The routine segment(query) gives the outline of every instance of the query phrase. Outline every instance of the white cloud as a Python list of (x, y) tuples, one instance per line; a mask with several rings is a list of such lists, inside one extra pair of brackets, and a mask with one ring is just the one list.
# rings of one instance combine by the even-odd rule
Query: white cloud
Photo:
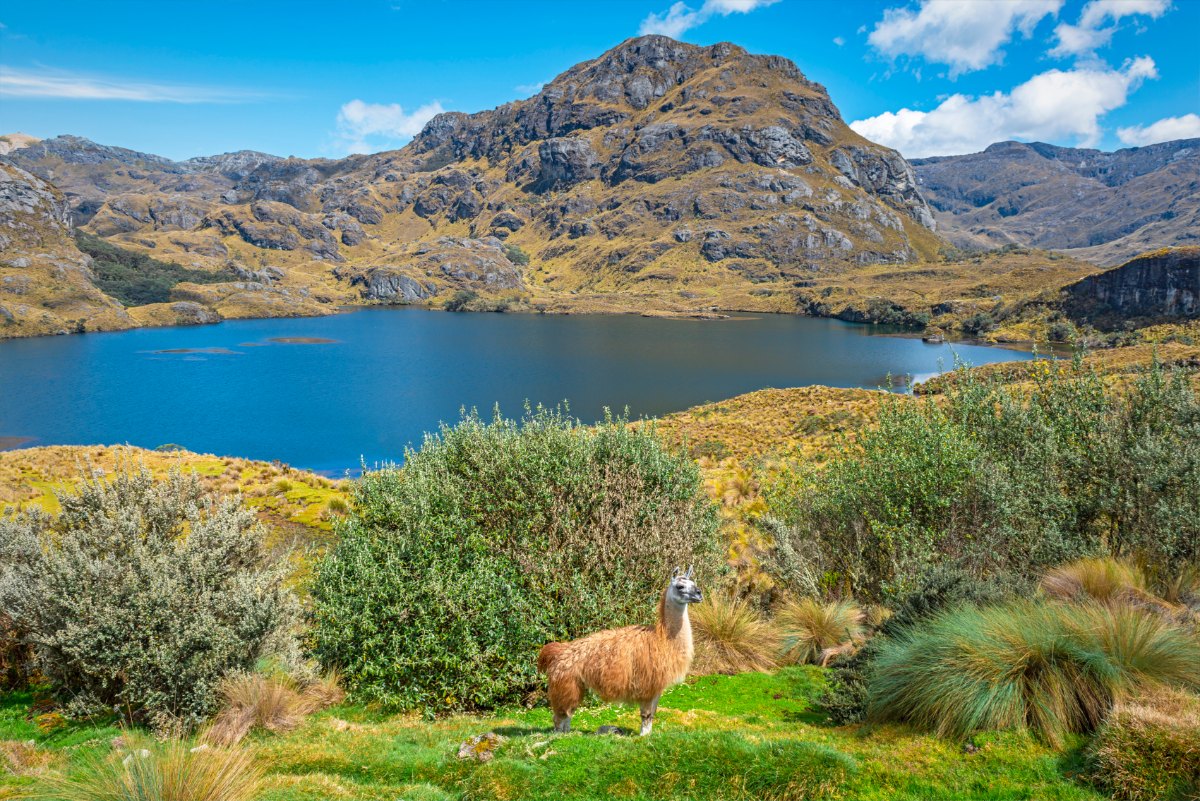
[(836, 46), (841, 47), (845, 45), (845, 40), (842, 36), (838, 36), (833, 38), (833, 42)]
[(445, 110), (437, 100), (422, 106), (407, 114), (400, 104), (374, 104), (355, 99), (342, 106), (338, 113), (336, 135), (346, 153), (368, 153), (386, 149), (418, 134), (428, 121)]
[(141, 82), (126, 79), (84, 75), (59, 71), (43, 70), (34, 71), (0, 65), (0, 97), (151, 102), (202, 103), (243, 102), (263, 97), (263, 93), (246, 90), (206, 86)]
[(643, 20), (639, 29), (639, 35), (659, 34), (677, 38), (689, 29), (699, 26), (714, 16), (727, 16), (734, 13), (747, 13), (773, 4), (779, 0), (705, 0), (699, 9), (693, 9), (681, 0), (671, 5), (667, 11), (658, 14), (652, 13)]
[(1129, 94), (1138, 88), (1144, 80), (1158, 77), (1155, 64), (1149, 56), (1126, 61), (1118, 71), (1105, 66), (1047, 71), (1034, 76), (1008, 93), (999, 92), (974, 98), (955, 93), (929, 112), (905, 108), (850, 123), (850, 127), (866, 138), (899, 150), (908, 158), (976, 152), (995, 142), (1012, 139), (1051, 141), (1069, 139), (1081, 146), (1095, 146), (1101, 135), (1100, 118), (1108, 112), (1124, 105)]
[(1147, 126), (1139, 125), (1117, 129), (1117, 137), (1122, 143), (1132, 146), (1140, 146), (1181, 139), (1200, 138), (1200, 114), (1191, 113), (1180, 116), (1163, 118)]
[(931, 62), (949, 65), (951, 78), (963, 73), (984, 69), (1003, 60), (1003, 48), (1018, 31), (1027, 38), (1044, 16), (1056, 16), (1064, 0), (1006, 0), (1002, 2), (986, 2), (982, 0), (923, 0), (919, 8), (903, 7), (887, 9), (868, 37), (868, 42), (881, 54), (894, 58), (900, 56), (919, 56)]
[(522, 95), (529, 96), (536, 94), (546, 85), (546, 81), (529, 84), (519, 84), (514, 87), (515, 91)]
[[(1091, 0), (1084, 7), (1076, 24), (1061, 23), (1054, 29), (1058, 44), (1049, 52), (1054, 57), (1085, 56), (1108, 44), (1117, 28), (1117, 23), (1126, 16), (1143, 15), (1156, 19), (1170, 8), (1171, 0)], [(1111, 25), (1104, 27), (1105, 23), (1112, 21)]]

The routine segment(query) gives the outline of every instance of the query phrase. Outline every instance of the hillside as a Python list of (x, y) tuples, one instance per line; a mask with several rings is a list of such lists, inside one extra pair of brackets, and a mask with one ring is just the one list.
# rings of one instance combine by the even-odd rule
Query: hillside
[(961, 247), (997, 247), (1009, 244), (1055, 250), (1105, 266), (1116, 265), (1144, 251), (1166, 246), (1197, 244), (1200, 227), (1200, 140), (1191, 138), (1112, 152), (1061, 147), (1040, 143), (1001, 142), (975, 154), (917, 159), (912, 162), (922, 192), (935, 210), (940, 233)]
[[(196, 303), (221, 318), (322, 313), (351, 302), (439, 302), (466, 288), (520, 307), (550, 310), (692, 310), (710, 307), (796, 311), (792, 286), (816, 274), (846, 272), (868, 264), (901, 263), (935, 255), (941, 244), (908, 164), (895, 152), (871, 143), (849, 130), (823, 87), (806, 79), (787, 59), (753, 55), (729, 43), (700, 48), (655, 35), (633, 39), (562, 74), (532, 98), (474, 114), (444, 113), (401, 150), (337, 160), (281, 158), (247, 151), (179, 162), (69, 136), (31, 142), (2, 158), (60, 188), (82, 230), (190, 269), (233, 272), (240, 280), (178, 287), (171, 300)], [(167, 310), (134, 318), (175, 322)]]

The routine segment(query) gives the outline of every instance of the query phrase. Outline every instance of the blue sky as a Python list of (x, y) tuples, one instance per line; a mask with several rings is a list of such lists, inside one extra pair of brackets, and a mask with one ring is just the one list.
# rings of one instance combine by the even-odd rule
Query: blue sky
[(752, 51), (792, 58), (809, 78), (825, 84), (848, 122), (865, 135), (912, 156), (975, 151), (996, 140), (1014, 138), (1111, 149), (1200, 134), (1200, 0), (833, 0), (645, 0), (494, 2), (463, 0), (348, 0), (330, 2), (80, 2), (61, 0), (0, 5), (0, 132), (22, 131), (42, 138), (66, 132), (178, 159), (247, 148), (285, 155), (333, 157), (400, 146), (438, 109), (476, 111), (533, 94), (542, 82), (640, 32), (664, 32), (698, 45), (730, 40)]

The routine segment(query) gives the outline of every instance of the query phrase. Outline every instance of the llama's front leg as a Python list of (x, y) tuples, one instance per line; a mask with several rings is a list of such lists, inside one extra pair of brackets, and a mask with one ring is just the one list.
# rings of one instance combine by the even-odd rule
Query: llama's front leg
[(560, 714), (556, 712), (554, 715), (554, 731), (562, 733), (566, 733), (570, 732), (571, 714)]
[(659, 697), (655, 696), (651, 701), (641, 703), (641, 736), (646, 736), (651, 733), (654, 717), (656, 713)]

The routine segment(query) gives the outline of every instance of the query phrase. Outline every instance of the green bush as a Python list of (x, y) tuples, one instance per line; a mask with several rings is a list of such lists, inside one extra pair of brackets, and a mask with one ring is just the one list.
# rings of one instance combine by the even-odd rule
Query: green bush
[(522, 250), (517, 244), (504, 244), (503, 249), (510, 262), (518, 266), (527, 266), (530, 261), (529, 255)]
[(444, 310), (452, 312), (457, 312), (466, 311), (471, 303), (472, 303), (478, 298), (478, 294), (471, 290), (465, 290), (459, 289), (444, 304)]
[(700, 571), (715, 563), (717, 514), (704, 494), (697, 467), (683, 454), (666, 450), (653, 431), (616, 419), (588, 428), (560, 413), (538, 409), (518, 422), (497, 417), (489, 424), (474, 414), (426, 439), (421, 450), (406, 453), (404, 467), (369, 472), (355, 485), (352, 513), (338, 525), (339, 542), (320, 567), (314, 584), (316, 652), (327, 666), (337, 668), (356, 697), (404, 709), (448, 710), (486, 707), (519, 700), (540, 683), (533, 665), (542, 643), (575, 637), (599, 629), (652, 620), (657, 599), (672, 566), (695, 561)]
[(1047, 567), (1092, 554), (1142, 560), (1151, 576), (1200, 558), (1200, 404), (1184, 373), (1155, 367), (1124, 388), (1107, 388), (1099, 377), (1076, 366), (1043, 362), (1031, 364), (1028, 389), (961, 370), (948, 380), (944, 397), (890, 398), (882, 402), (879, 423), (843, 446), (824, 468), (785, 471), (766, 491), (770, 507), (779, 520), (780, 550), (802, 558), (824, 589), (872, 603), (905, 595), (930, 566), (949, 560), (979, 577), (1001, 572), (1029, 581)]
[(977, 312), (963, 321), (962, 328), (965, 333), (971, 336), (980, 336), (996, 329), (997, 325), (994, 319), (990, 314), (983, 312)]
[(36, 666), (72, 712), (82, 714), (115, 709), (155, 724), (193, 724), (215, 709), (215, 684), (229, 671), (250, 669), (261, 657), (288, 648), (297, 605), (283, 585), (283, 569), (264, 560), (263, 531), (253, 512), (232, 499), (218, 502), (204, 494), (197, 478), (176, 473), (159, 482), (146, 470), (83, 482), (77, 492), (60, 495), (61, 513), (53, 518), (34, 512), (0, 518), (0, 603), (33, 646)]
[(1100, 730), (1090, 749), (1096, 765), (1095, 776), (1101, 786), (1116, 798), (1126, 801), (1183, 801), (1200, 797), (1200, 698), (1193, 694), (1159, 688), (1118, 705)]
[(1091, 732), (1104, 720), (1116, 700), (1137, 689), (1155, 684), (1200, 688), (1200, 641), (1189, 631), (1152, 612), (1132, 607), (1019, 602), (993, 607), (961, 607), (882, 640), (871, 668), (869, 718), (881, 720), (907, 720), (945, 736), (964, 737), (978, 730), (1028, 729), (1053, 745), (1061, 745), (1065, 734)]
[(108, 241), (80, 231), (76, 233), (76, 243), (81, 250), (93, 258), (92, 269), (97, 287), (127, 306), (132, 306), (169, 301), (171, 289), (178, 283), (185, 282), (204, 284), (236, 280), (230, 271), (213, 272), (188, 268), (173, 262), (159, 261), (145, 254), (120, 248)]

